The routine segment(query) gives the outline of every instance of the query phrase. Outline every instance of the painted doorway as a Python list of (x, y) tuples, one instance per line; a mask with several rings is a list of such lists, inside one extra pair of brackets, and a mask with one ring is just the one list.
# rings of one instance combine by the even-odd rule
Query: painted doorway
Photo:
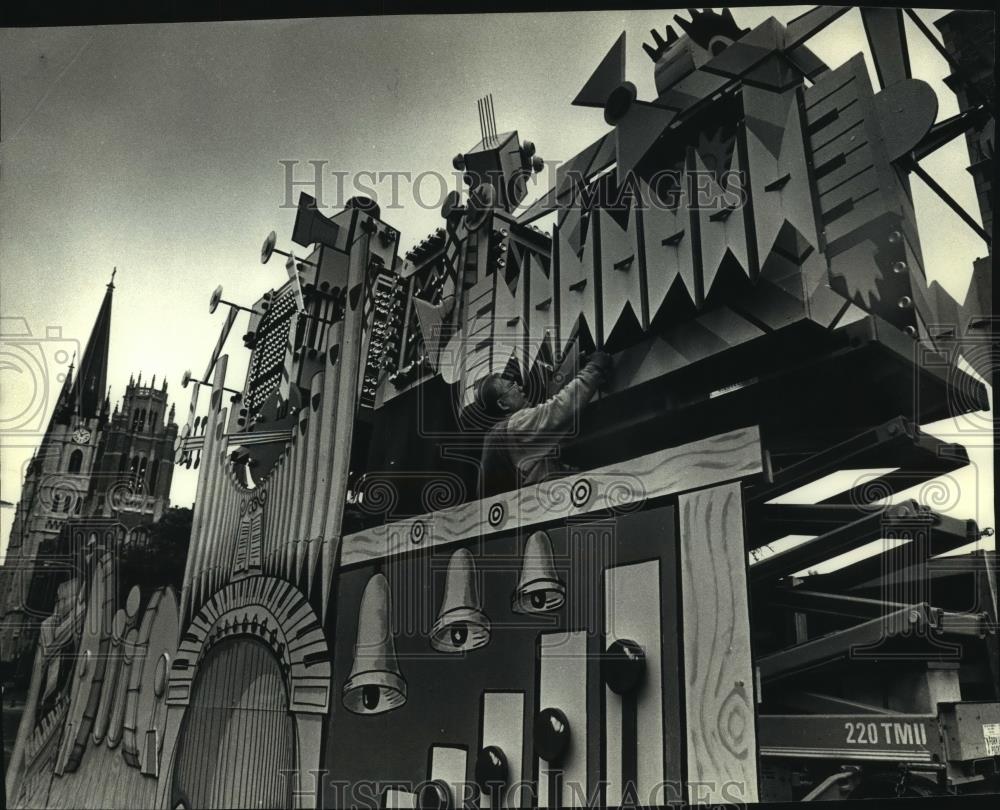
[(295, 738), (294, 717), (290, 714), (286, 684), (277, 659), (266, 644), (255, 638), (243, 636), (224, 640), (213, 647), (199, 666), (180, 736), (173, 779), (173, 807), (179, 802), (190, 808), (292, 808), (292, 780), (286, 775), (295, 770)]

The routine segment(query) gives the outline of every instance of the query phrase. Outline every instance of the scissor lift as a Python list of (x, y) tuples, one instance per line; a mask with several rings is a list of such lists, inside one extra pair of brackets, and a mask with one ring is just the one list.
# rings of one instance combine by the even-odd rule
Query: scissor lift
[[(780, 467), (768, 479), (747, 489), (747, 550), (758, 559), (750, 564), (751, 615), (760, 691), (758, 726), (762, 797), (771, 801), (932, 795), (996, 790), (1000, 757), (997, 642), (997, 559), (994, 550), (940, 558), (984, 535), (975, 522), (942, 515), (915, 500), (886, 498), (969, 464), (964, 448), (931, 437), (905, 418), (894, 419), (831, 447)], [(812, 505), (773, 501), (838, 469), (887, 468), (892, 472), (860, 483)], [(883, 550), (820, 575), (795, 575), (881, 539)], [(791, 534), (805, 538), (791, 547), (767, 555), (768, 545)]]

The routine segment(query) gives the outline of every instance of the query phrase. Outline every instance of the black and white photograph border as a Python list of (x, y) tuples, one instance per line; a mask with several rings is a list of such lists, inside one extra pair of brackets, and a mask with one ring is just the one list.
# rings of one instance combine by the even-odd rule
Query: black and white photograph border
[(7, 9), (0, 16), (0, 808), (502, 808), (790, 806), (803, 800), (969, 808), (1000, 797), (1000, 652), (995, 509), (997, 340), (992, 295), (996, 10), (959, 8), (757, 5), (701, 8), (362, 2), (329, 5)]

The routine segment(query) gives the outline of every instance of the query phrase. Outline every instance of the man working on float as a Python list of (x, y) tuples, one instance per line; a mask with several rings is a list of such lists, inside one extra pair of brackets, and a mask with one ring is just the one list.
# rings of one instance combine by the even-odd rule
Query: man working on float
[(556, 394), (539, 405), (530, 406), (523, 388), (514, 381), (492, 373), (481, 381), (477, 392), (481, 405), (489, 416), (499, 420), (490, 430), (485, 439), (481, 465), (484, 496), (512, 490), (573, 470), (557, 461), (559, 441), (565, 438), (579, 423), (579, 415), (602, 383), (611, 367), (611, 357), (603, 352), (595, 352), (581, 371)]

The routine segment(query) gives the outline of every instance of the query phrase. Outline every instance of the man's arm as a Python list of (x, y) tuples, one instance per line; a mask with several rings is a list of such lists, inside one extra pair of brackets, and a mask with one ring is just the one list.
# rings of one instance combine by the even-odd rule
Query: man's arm
[(611, 364), (610, 356), (603, 352), (595, 352), (581, 371), (555, 395), (537, 406), (522, 409), (511, 416), (508, 421), (508, 430), (517, 433), (540, 434), (563, 434), (572, 429), (576, 418), (601, 384)]

